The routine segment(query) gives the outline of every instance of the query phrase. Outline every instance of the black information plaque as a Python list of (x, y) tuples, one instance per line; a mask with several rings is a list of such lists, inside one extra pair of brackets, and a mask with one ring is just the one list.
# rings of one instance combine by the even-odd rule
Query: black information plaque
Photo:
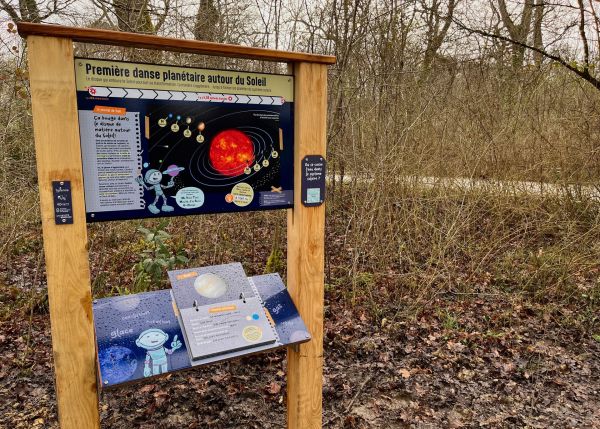
[(324, 202), (325, 198), (326, 161), (322, 155), (307, 155), (302, 160), (302, 179), (301, 177), (302, 204), (308, 207), (319, 206)]
[(73, 224), (73, 211), (72, 204), (71, 185), (70, 181), (52, 181), (53, 193), (55, 221), (56, 225), (69, 224)]

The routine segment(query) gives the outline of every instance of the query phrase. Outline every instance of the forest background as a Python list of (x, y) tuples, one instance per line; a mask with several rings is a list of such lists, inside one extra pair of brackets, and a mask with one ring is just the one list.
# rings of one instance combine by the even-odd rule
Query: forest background
[[(27, 46), (16, 33), (15, 21), (47, 22), (334, 55), (338, 63), (329, 69), (327, 152), (329, 175), (326, 233), (326, 395), (331, 394), (325, 421), (331, 425), (375, 425), (421, 421), (440, 428), (450, 425), (510, 425), (515, 415), (521, 424), (568, 422), (573, 427), (591, 427), (598, 412), (599, 367), (600, 249), (600, 2), (589, 0), (329, 0), (322, 2), (303, 0), (1, 0), (0, 41), (0, 281), (0, 348), (11, 353), (12, 362), (0, 365), (1, 390), (31, 392), (31, 378), (43, 359), (50, 366), (47, 303), (27, 69)], [(165, 288), (167, 270), (187, 259), (193, 266), (242, 260), (249, 274), (276, 271), (285, 276), (285, 215), (282, 211), (178, 218), (167, 221), (126, 221), (88, 226), (94, 297)], [(205, 67), (285, 73), (285, 64), (76, 44), (76, 55)], [(12, 410), (19, 397), (3, 404), (6, 421), (55, 425), (51, 377), (40, 383), (39, 398), (30, 400), (31, 413)], [(358, 404), (357, 395), (379, 389), (369, 371), (381, 371), (381, 365), (391, 368), (389, 390), (376, 406)], [(125, 411), (140, 407), (115, 396), (104, 399), (103, 420), (116, 428)], [(485, 393), (498, 395), (497, 377), (518, 387), (499, 394), (510, 404), (495, 410), (473, 404)], [(585, 393), (555, 410), (541, 402), (549, 382), (555, 393), (566, 389)], [(282, 375), (261, 379), (267, 387), (263, 393), (281, 406), (285, 386)], [(159, 399), (163, 390), (155, 386), (145, 394), (166, 417), (174, 414)], [(213, 424), (225, 427), (245, 417), (235, 414), (230, 422), (217, 412)], [(442, 389), (450, 390), (434, 400), (418, 388)], [(438, 380), (434, 366), (439, 364), (439, 377), (448, 370), (448, 358), (453, 380)], [(481, 364), (498, 373), (474, 376)], [(434, 365), (430, 358), (435, 350), (446, 351)], [(147, 423), (148, 415), (134, 412), (132, 418)], [(280, 354), (272, 365), (286, 365)], [(356, 368), (355, 378), (345, 374)]]

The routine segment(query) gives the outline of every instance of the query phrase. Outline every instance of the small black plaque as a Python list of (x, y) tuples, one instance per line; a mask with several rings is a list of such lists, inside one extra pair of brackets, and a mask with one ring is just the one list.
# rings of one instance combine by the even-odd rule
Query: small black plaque
[(73, 213), (72, 204), (71, 185), (70, 181), (52, 181), (54, 202), (55, 222), (57, 225), (68, 224), (73, 224)]
[(325, 185), (326, 161), (323, 156), (317, 155), (307, 155), (302, 160), (301, 167), (302, 165), (302, 201), (303, 205), (308, 207), (319, 206), (324, 202), (325, 196)]

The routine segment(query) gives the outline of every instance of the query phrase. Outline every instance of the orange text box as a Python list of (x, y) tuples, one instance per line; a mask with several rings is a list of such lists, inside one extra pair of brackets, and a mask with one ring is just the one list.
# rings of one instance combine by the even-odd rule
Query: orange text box
[(180, 274), (176, 276), (177, 280), (180, 280), (198, 276), (198, 274), (194, 271), (191, 272)]
[(238, 308), (234, 305), (229, 305), (231, 306), (226, 306), (216, 307), (210, 308), (209, 311), (211, 313), (225, 312), (229, 311), (233, 311), (237, 309)]
[(93, 110), (94, 113), (103, 114), (117, 115), (121, 115), (121, 116), (126, 114), (126, 108), (120, 107), (102, 106), (96, 105)]

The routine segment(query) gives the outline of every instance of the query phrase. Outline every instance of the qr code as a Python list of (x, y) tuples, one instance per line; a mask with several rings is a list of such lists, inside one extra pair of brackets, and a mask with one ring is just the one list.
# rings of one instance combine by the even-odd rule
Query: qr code
[(307, 197), (306, 202), (309, 203), (317, 203), (321, 202), (320, 199), (320, 188), (308, 188), (307, 191)]

